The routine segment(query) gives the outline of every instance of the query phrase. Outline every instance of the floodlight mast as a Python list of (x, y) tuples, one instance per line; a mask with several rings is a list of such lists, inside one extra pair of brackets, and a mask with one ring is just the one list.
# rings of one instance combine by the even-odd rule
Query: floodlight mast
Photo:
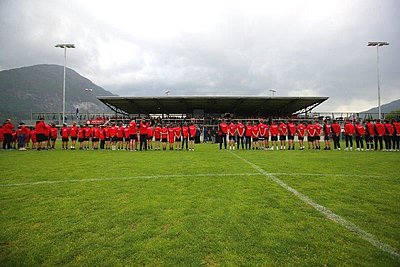
[(63, 81), (63, 85), (62, 110), (62, 122), (64, 125), (65, 121), (65, 94), (66, 68), (66, 54), (67, 48), (75, 48), (75, 45), (73, 44), (58, 44), (54, 46), (58, 48), (63, 48), (64, 50), (64, 68)]
[(272, 96), (275, 96), (276, 90), (272, 89), (268, 90), (271, 92), (272, 92)]
[(381, 108), (380, 83), (379, 66), (379, 47), (381, 46), (385, 46), (390, 44), (387, 42), (368, 42), (368, 45), (366, 46), (376, 46), (377, 50), (377, 77), (378, 95), (378, 118), (381, 119), (382, 119), (381, 114)]

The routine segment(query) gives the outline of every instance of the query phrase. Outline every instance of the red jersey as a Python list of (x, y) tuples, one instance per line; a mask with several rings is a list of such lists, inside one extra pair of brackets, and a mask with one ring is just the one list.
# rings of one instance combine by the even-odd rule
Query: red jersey
[(30, 137), (33, 143), (36, 143), (37, 142), (36, 135), (36, 131), (35, 130), (31, 130), (30, 133)]
[(361, 124), (356, 124), (355, 127), (355, 133), (359, 136), (364, 136), (365, 132), (365, 129), (363, 125)]
[(168, 128), (166, 127), (162, 127), (161, 132), (160, 130), (161, 138), (163, 139), (167, 139), (168, 133)]
[(274, 124), (271, 124), (270, 128), (270, 132), (271, 136), (277, 136), (279, 132), (279, 128), (277, 124), (273, 123)]
[(12, 123), (8, 122), (6, 123), (4, 123), (2, 127), (3, 131), (3, 134), (12, 134), (14, 129), (14, 125)]
[(151, 126), (148, 126), (147, 131), (147, 135), (148, 137), (152, 137), (153, 135), (153, 130)]
[(4, 138), (4, 133), (2, 127), (0, 127), (0, 140), (2, 141)]
[(394, 132), (394, 126), (392, 124), (388, 123), (385, 124), (386, 131), (386, 135), (391, 136), (393, 136)]
[(51, 128), (51, 126), (47, 124), (45, 130), (45, 136), (50, 136)]
[(315, 126), (312, 124), (308, 124), (306, 128), (307, 130), (307, 135), (311, 137), (314, 137), (315, 135)]
[(375, 126), (376, 133), (380, 136), (383, 136), (384, 135), (386, 130), (385, 129), (384, 125), (381, 123), (376, 123)]
[(100, 137), (100, 129), (97, 127), (93, 127), (92, 132), (93, 139), (94, 138), (99, 139)]
[(119, 126), (117, 129), (117, 138), (123, 138), (124, 136), (124, 128), (123, 126)]
[(196, 126), (192, 125), (189, 126), (189, 131), (190, 137), (195, 137), (196, 135), (196, 129), (197, 131)]
[(26, 127), (24, 127), (25, 132), (26, 136), (26, 140), (25, 138), (26, 143), (28, 143), (30, 139), (30, 130), (31, 132), (30, 128)]
[(344, 131), (345, 135), (354, 135), (355, 133), (355, 128), (353, 124), (351, 123), (346, 123), (344, 127)]
[(306, 132), (306, 128), (304, 124), (300, 123), (297, 127), (297, 133), (299, 137), (304, 137)]
[(71, 126), (70, 131), (70, 136), (73, 137), (77, 137), (78, 133), (78, 127), (76, 126)]
[(130, 132), (129, 127), (125, 127), (124, 130), (124, 136), (125, 138), (129, 138), (130, 136)]
[(131, 121), (129, 125), (129, 133), (130, 135), (134, 135), (137, 134), (137, 125), (135, 121)]
[(294, 136), (296, 132), (296, 125), (293, 123), (288, 123), (287, 128), (288, 126), (288, 131), (289, 135)]
[(341, 133), (341, 128), (339, 124), (337, 123), (333, 123), (331, 126), (333, 134), (334, 132), (336, 136), (339, 136)]
[(236, 126), (234, 123), (230, 123), (228, 129), (229, 135), (231, 136), (235, 136), (237, 127)]
[(282, 124), (279, 124), (278, 128), (279, 134), (280, 136), (284, 136), (287, 135), (287, 130), (288, 132), (287, 125), (284, 123), (280, 123)]
[(189, 127), (185, 126), (183, 126), (182, 129), (182, 133), (184, 138), (187, 138), (189, 133)]
[(161, 137), (161, 127), (157, 126), (156, 125), (154, 132), (155, 139), (160, 139)]
[(251, 137), (252, 133), (252, 131), (253, 127), (250, 125), (246, 125), (245, 130), (245, 136), (247, 137)]
[(58, 129), (55, 127), (51, 127), (50, 130), (50, 135), (51, 139), (56, 139), (58, 135)]
[(139, 127), (139, 131), (140, 135), (146, 135), (147, 133), (148, 124), (146, 123), (140, 122)]
[(105, 140), (105, 129), (99, 129), (99, 139), (101, 140)]
[(46, 125), (44, 121), (38, 121), (40, 122), (36, 123), (35, 130), (36, 130), (36, 134), (45, 134), (46, 132)]
[(110, 138), (110, 132), (108, 127), (107, 126), (104, 128), (104, 132), (105, 138)]
[(181, 128), (179, 127), (175, 127), (174, 129), (175, 137), (180, 138), (181, 136)]
[(109, 129), (109, 134), (111, 138), (116, 137), (117, 133), (117, 127), (113, 125), (113, 127), (112, 125)]
[(331, 125), (330, 125), (327, 123), (324, 124), (324, 128), (323, 130), (325, 135), (327, 136), (331, 134)]
[(237, 131), (239, 136), (242, 137), (244, 135), (245, 131), (245, 127), (242, 123), (238, 123), (237, 126)]
[(168, 137), (169, 143), (173, 143), (174, 142), (174, 138), (175, 134), (174, 129), (175, 128), (172, 127), (168, 128)]
[(395, 122), (393, 123), (395, 131), (395, 132), (397, 136), (400, 136), (400, 123), (399, 122)]
[(366, 125), (366, 135), (372, 136), (372, 138), (375, 134), (375, 131), (374, 124), (370, 122), (369, 121)]
[(90, 138), (92, 135), (92, 129), (89, 127), (85, 127), (84, 130), (84, 137), (86, 138)]
[(252, 132), (251, 133), (253, 138), (257, 138), (259, 135), (259, 130), (258, 125), (254, 125), (252, 128)]
[(228, 132), (228, 126), (225, 122), (221, 122), (219, 125), (219, 128), (222, 133), (225, 134)]
[(317, 122), (314, 126), (315, 130), (315, 135), (317, 136), (321, 136), (322, 128), (322, 126), (318, 123)]
[(61, 137), (64, 138), (64, 139), (69, 137), (69, 135), (70, 131), (69, 131), (68, 127), (64, 126), (61, 128)]
[(84, 128), (79, 128), (78, 131), (78, 137), (79, 139), (83, 139), (84, 137)]
[(259, 126), (259, 133), (260, 137), (267, 137), (269, 136), (268, 125), (263, 123), (259, 123), (258, 128)]

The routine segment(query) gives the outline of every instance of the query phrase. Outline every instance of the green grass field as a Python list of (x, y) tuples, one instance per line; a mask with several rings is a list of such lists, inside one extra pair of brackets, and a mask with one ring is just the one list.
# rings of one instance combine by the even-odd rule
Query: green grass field
[[(343, 265), (396, 266), (400, 265), (400, 153), (394, 152), (294, 151), (220, 151), (216, 145), (197, 145), (196, 151), (156, 151), (138, 152), (116, 151), (0, 151), (0, 266), (31, 265), (173, 266), (302, 265)], [(375, 239), (393, 248), (397, 256), (376, 247), (356, 233), (331, 220), (271, 179), (270, 175), (372, 235)], [(261, 173), (254, 165), (268, 173)]]

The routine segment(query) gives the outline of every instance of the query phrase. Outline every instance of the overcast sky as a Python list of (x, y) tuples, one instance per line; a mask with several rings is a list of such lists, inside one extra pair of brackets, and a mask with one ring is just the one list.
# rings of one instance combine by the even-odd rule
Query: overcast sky
[(380, 64), (382, 104), (400, 98), (400, 1), (390, 0), (278, 1), (204, 1), (175, 0), (161, 1), (142, 1), (18, 0), (0, 0), (0, 70), (45, 63), (63, 65), (63, 51), (53, 46), (58, 43), (74, 43), (76, 48), (67, 51), (67, 65), (103, 88), (121, 96), (133, 96), (164, 95), (164, 90), (171, 90), (171, 95), (271, 95), (270, 89), (277, 90), (276, 96), (329, 96), (329, 100), (317, 109), (321, 111), (360, 111), (377, 105), (376, 48), (367, 47), (367, 41), (386, 41), (391, 44), (380, 49)]

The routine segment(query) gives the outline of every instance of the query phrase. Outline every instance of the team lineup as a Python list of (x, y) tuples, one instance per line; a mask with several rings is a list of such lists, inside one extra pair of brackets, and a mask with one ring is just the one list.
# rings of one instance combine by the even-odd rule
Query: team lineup
[[(227, 120), (221, 119), (216, 132), (215, 141), (219, 143), (219, 148), (255, 150), (294, 150), (297, 142), (299, 150), (304, 150), (307, 144), (308, 149), (321, 149), (321, 143), (325, 144), (323, 150), (341, 150), (340, 140), (343, 134), (345, 142), (345, 150), (355, 150), (359, 151), (368, 150), (399, 151), (400, 131), (400, 123), (394, 120), (390, 122), (387, 120), (382, 123), (379, 119), (375, 121), (367, 120), (364, 124), (358, 120), (354, 122), (346, 119), (343, 127), (335, 120), (324, 120), (322, 125), (317, 121), (284, 120), (267, 122), (263, 119), (256, 121)], [(47, 124), (42, 117), (32, 129), (21, 123), (16, 130), (9, 118), (0, 129), (0, 139), (3, 149), (15, 148), (17, 143), (19, 151), (27, 148), (40, 150), (55, 149), (56, 140), (60, 137), (62, 142), (62, 149), (97, 150), (128, 150), (132, 151), (139, 150), (185, 150), (194, 151), (195, 138), (200, 135), (200, 129), (193, 121), (189, 123), (165, 124), (144, 119), (138, 123), (132, 119), (128, 125), (112, 123), (108, 125), (78, 125), (74, 122), (70, 127), (65, 124), (59, 129), (55, 124)]]

